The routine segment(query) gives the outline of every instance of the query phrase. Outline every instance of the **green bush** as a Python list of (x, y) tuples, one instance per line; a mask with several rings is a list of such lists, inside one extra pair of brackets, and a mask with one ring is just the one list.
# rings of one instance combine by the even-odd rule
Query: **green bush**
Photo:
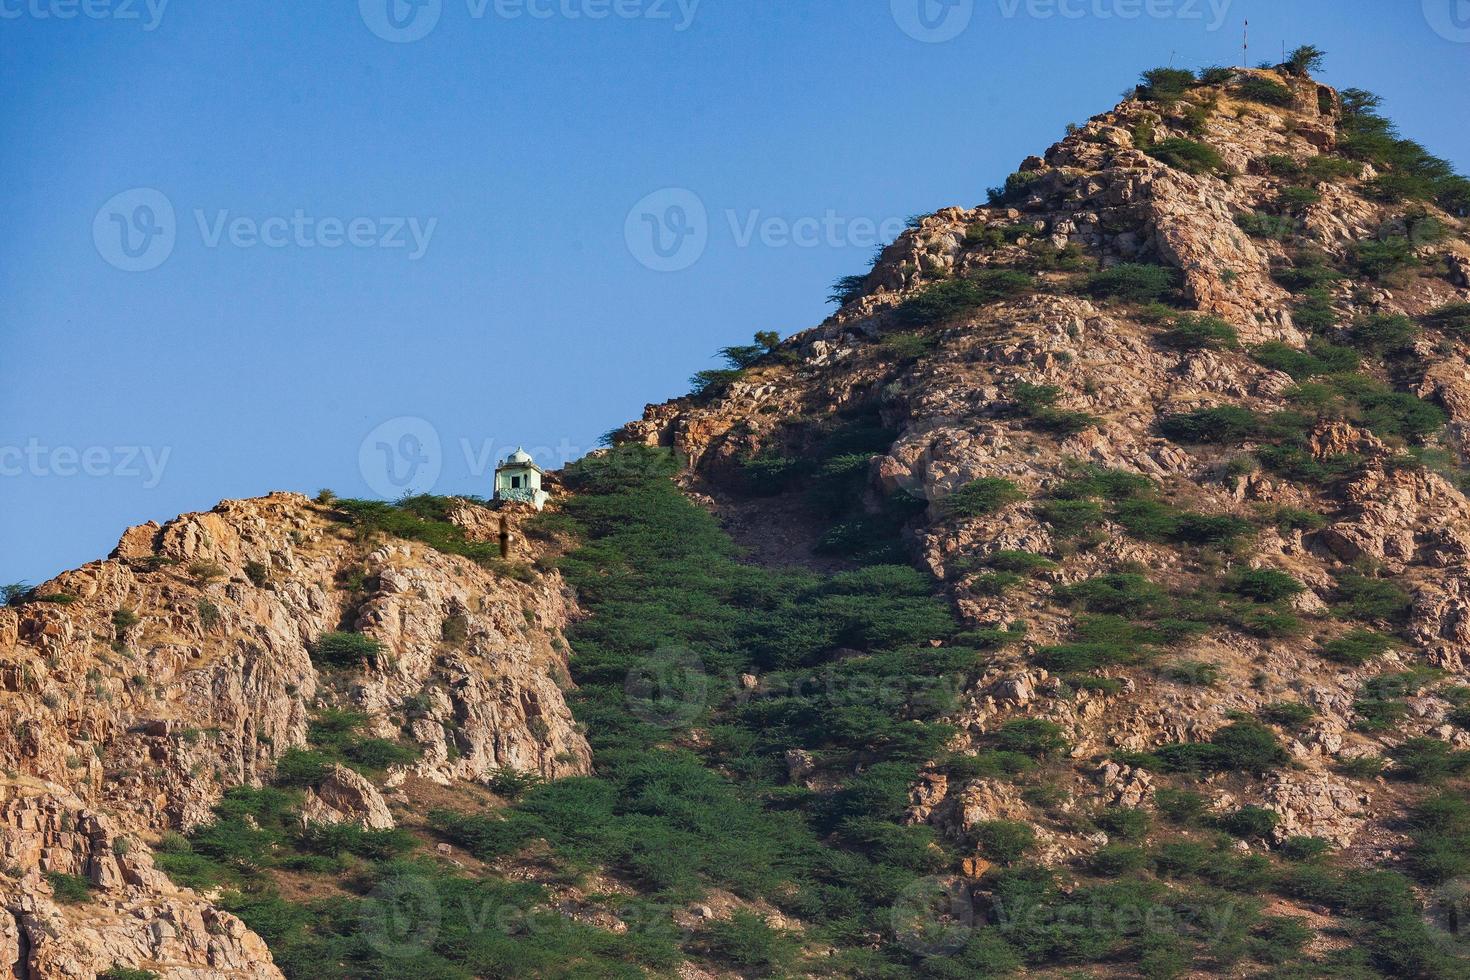
[(1215, 148), (1205, 143), (1181, 137), (1170, 137), (1144, 148), (1147, 154), (1172, 167), (1195, 175), (1226, 172), (1228, 168), (1223, 158)]
[(1423, 316), (1420, 320), (1425, 326), (1443, 331), (1459, 337), (1470, 335), (1470, 303), (1454, 303), (1439, 308)]
[(1334, 612), (1341, 617), (1366, 621), (1384, 621), (1396, 624), (1406, 621), (1412, 608), (1412, 599), (1406, 591), (1396, 583), (1385, 579), (1370, 578), (1354, 572), (1344, 572), (1336, 576), (1336, 588), (1332, 603)]
[(1011, 550), (1000, 550), (986, 557), (985, 562), (988, 566), (1001, 571), (1025, 575), (1032, 575), (1056, 568), (1056, 562), (1041, 555), (1030, 552)]
[(1317, 716), (1316, 710), (1309, 706), (1298, 702), (1278, 702), (1261, 708), (1259, 715), (1262, 721), (1293, 731), (1301, 730)]
[(1270, 342), (1251, 349), (1251, 357), (1265, 367), (1284, 372), (1301, 381), (1321, 375), (1353, 372), (1358, 369), (1360, 362), (1357, 354), (1349, 348), (1339, 347), (1315, 338), (1309, 344), (1309, 351), (1302, 351), (1279, 342)]
[(1165, 770), (1201, 775), (1213, 772), (1243, 772), (1263, 774), (1285, 765), (1290, 757), (1270, 730), (1255, 722), (1236, 722), (1220, 730), (1207, 743), (1181, 743), (1165, 746), (1152, 753)]
[(1317, 860), (1331, 852), (1333, 846), (1331, 842), (1322, 838), (1305, 836), (1293, 836), (1284, 841), (1281, 848), (1282, 854), (1289, 860), (1300, 862)]
[(759, 914), (739, 908), (726, 920), (716, 920), (704, 927), (699, 936), (701, 945), (713, 956), (744, 971), (758, 971), (763, 974), (784, 975), (799, 953), (800, 943), (786, 932), (772, 928)]
[(1281, 108), (1292, 108), (1296, 102), (1290, 89), (1278, 82), (1259, 76), (1252, 75), (1245, 78), (1236, 89), (1236, 93), (1243, 99)]
[(1397, 273), (1415, 266), (1419, 263), (1413, 244), (1406, 238), (1395, 236), (1379, 240), (1370, 240), (1359, 242), (1353, 247), (1351, 255), (1353, 263), (1360, 274), (1375, 280), (1384, 280)]
[(1155, 791), (1155, 803), (1161, 814), (1171, 821), (1178, 824), (1189, 824), (1203, 815), (1208, 806), (1207, 800), (1199, 794), (1192, 791), (1168, 788), (1162, 788)]
[(1251, 410), (1236, 406), (1221, 406), (1215, 408), (1195, 410), (1187, 413), (1167, 415), (1160, 420), (1160, 431), (1165, 437), (1177, 442), (1188, 444), (1213, 443), (1234, 443), (1254, 437), (1260, 431), (1262, 424), (1260, 417)]
[(1227, 586), (1232, 592), (1259, 603), (1271, 603), (1288, 599), (1305, 591), (1305, 586), (1287, 574), (1273, 569), (1252, 569), (1236, 572), (1230, 578)]
[(1099, 298), (1113, 298), (1140, 304), (1160, 301), (1179, 286), (1180, 276), (1177, 270), (1160, 265), (1123, 263), (1090, 275), (1085, 283), (1085, 290), (1089, 295)]
[(974, 518), (993, 514), (1011, 504), (1024, 499), (1025, 495), (1015, 483), (1007, 479), (990, 477), (974, 480), (956, 489), (942, 500), (941, 508), (947, 516), (959, 518)]
[(119, 966), (115, 966), (110, 969), (98, 975), (98, 980), (160, 980), (158, 973), (149, 970), (135, 969)]
[(989, 188), (987, 192), (989, 207), (1001, 207), (1018, 203), (1028, 196), (1037, 182), (1045, 175), (1040, 171), (1029, 171), (1027, 172), (1015, 172), (1009, 175), (1002, 186)]
[(1325, 65), (1326, 53), (1313, 45), (1303, 45), (1294, 50), (1288, 57), (1284, 67), (1293, 75), (1305, 77), (1322, 70)]
[(1015, 270), (985, 270), (971, 277), (945, 280), (929, 287), (900, 305), (894, 312), (895, 319), (902, 324), (913, 326), (924, 326), (948, 320), (993, 302), (1020, 294), (1034, 287), (1034, 280), (1026, 274)]
[(987, 857), (1002, 864), (1015, 864), (1035, 845), (1036, 837), (1034, 830), (1030, 825), (1013, 821), (998, 820), (979, 822), (973, 829), (978, 849)]
[(1323, 654), (1326, 658), (1335, 662), (1354, 667), (1362, 666), (1381, 656), (1395, 645), (1392, 638), (1376, 632), (1359, 629), (1325, 643), (1322, 649)]
[(1379, 354), (1398, 352), (1410, 346), (1419, 333), (1419, 328), (1413, 321), (1403, 315), (1372, 314), (1355, 322), (1349, 330), (1349, 336), (1355, 347)]
[(1220, 827), (1234, 836), (1244, 839), (1261, 839), (1269, 837), (1281, 819), (1274, 811), (1255, 806), (1247, 806), (1220, 817)]
[(1038, 719), (1018, 719), (1006, 723), (996, 733), (997, 746), (1001, 751), (1018, 753), (1033, 758), (1049, 758), (1059, 756), (1069, 748), (1069, 743), (1061, 726), (1049, 721)]
[(92, 884), (87, 878), (59, 872), (47, 872), (44, 876), (51, 887), (56, 900), (62, 904), (71, 905), (85, 904), (92, 900), (91, 894)]
[(1057, 536), (1063, 538), (1076, 537), (1095, 525), (1101, 522), (1104, 516), (1101, 506), (1092, 500), (1050, 500), (1041, 504), (1038, 511), (1040, 518), (1050, 525)]
[(1151, 818), (1146, 810), (1123, 807), (1114, 807), (1096, 812), (1093, 817), (1094, 823), (1111, 837), (1131, 842), (1141, 841), (1148, 835), (1151, 825)]
[(1390, 752), (1394, 763), (1393, 773), (1406, 780), (1421, 783), (1439, 783), (1453, 776), (1460, 776), (1470, 772), (1470, 752), (1457, 752), (1447, 743), (1434, 738), (1416, 737), (1408, 740)]
[(1169, 348), (1184, 351), (1194, 351), (1210, 349), (1221, 350), (1232, 350), (1240, 346), (1236, 329), (1219, 318), (1193, 315), (1182, 315), (1176, 320), (1174, 326), (1159, 336), (1159, 342)]
[(1176, 102), (1198, 81), (1194, 72), (1190, 70), (1167, 67), (1160, 67), (1142, 73), (1140, 83), (1136, 92), (1137, 97), (1144, 100), (1163, 102)]
[(1072, 586), (1057, 589), (1057, 596), (1063, 601), (1073, 603), (1090, 612), (1114, 614), (1134, 618), (1142, 618), (1159, 612), (1168, 608), (1169, 598), (1165, 590), (1137, 573), (1111, 573), (1085, 580)]
[(380, 643), (359, 633), (333, 632), (321, 635), (310, 647), (310, 653), (313, 663), (322, 668), (350, 669), (367, 664), (376, 664), (382, 653), (382, 647)]

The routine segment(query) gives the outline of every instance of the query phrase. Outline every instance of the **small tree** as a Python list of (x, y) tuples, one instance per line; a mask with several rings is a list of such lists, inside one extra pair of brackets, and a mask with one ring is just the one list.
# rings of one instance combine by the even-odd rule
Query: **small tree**
[(16, 606), (21, 604), (26, 596), (31, 592), (31, 586), (25, 582), (15, 582), (0, 586), (0, 606)]
[(1303, 45), (1294, 50), (1285, 62), (1285, 66), (1291, 74), (1304, 77), (1320, 71), (1325, 66), (1326, 52), (1312, 45)]

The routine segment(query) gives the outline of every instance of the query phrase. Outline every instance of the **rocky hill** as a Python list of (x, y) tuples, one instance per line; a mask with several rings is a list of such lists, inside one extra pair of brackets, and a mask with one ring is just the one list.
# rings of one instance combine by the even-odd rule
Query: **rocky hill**
[[(926, 215), (836, 292), (840, 310), (815, 330), (726, 350), (729, 369), (699, 374), (694, 395), (650, 408), (604, 451), (569, 469), (551, 512), (535, 518), (463, 500), (417, 499), (391, 506), (280, 494), (129, 531), (112, 557), (58, 577), (0, 610), (0, 684), (10, 724), (0, 731), (0, 956), (22, 976), (91, 977), (114, 967), (179, 977), (768, 975), (1469, 976), (1470, 943), (1456, 930), (1470, 872), (1470, 517), (1464, 436), (1470, 417), (1470, 184), (1386, 123), (1368, 93), (1332, 90), (1306, 75), (1308, 60), (1276, 69), (1148, 72), (1135, 97), (1078, 127), (991, 192), (988, 205)], [(500, 519), (512, 521), (518, 553), (499, 559)]]

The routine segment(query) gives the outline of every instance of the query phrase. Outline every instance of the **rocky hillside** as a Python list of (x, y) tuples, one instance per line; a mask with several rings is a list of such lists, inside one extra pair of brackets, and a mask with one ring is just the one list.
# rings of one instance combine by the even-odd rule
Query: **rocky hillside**
[[(5, 865), (0, 877), (0, 956), (24, 977), (88, 977), (116, 965), (148, 964), (180, 977), (279, 976), (264, 945), (233, 918), (155, 870), (147, 852), (165, 834), (205, 822), (226, 789), (262, 785), (291, 751), (307, 747), (311, 720), (326, 706), (361, 714), (359, 768), (390, 770), (380, 789), (345, 765), (307, 791), (312, 819), (392, 828), (405, 781), (481, 780), (505, 767), (554, 777), (586, 772), (590, 753), (565, 704), (566, 648), (561, 634), (576, 608), (557, 574), (515, 566), (493, 569), (420, 543), (375, 534), (352, 515), (294, 494), (276, 494), (129, 530), (112, 556), (42, 584), (26, 601), (0, 610), (0, 670), (7, 723), (0, 732), (0, 849)], [(470, 530), (499, 527), (497, 516), (466, 503), (451, 518)], [(88, 889), (87, 901), (67, 900), (67, 887)]]
[[(128, 531), (112, 558), (57, 577), (0, 609), (0, 685), (10, 725), (0, 727), (0, 957), (22, 977), (187, 977), (566, 976), (1470, 976), (1461, 921), (1470, 869), (1470, 513), (1464, 437), (1470, 413), (1470, 183), (1392, 129), (1368, 93), (1318, 85), (1306, 51), (1293, 67), (1148, 72), (1134, 97), (1083, 124), (990, 192), (989, 204), (926, 215), (836, 292), (837, 314), (784, 342), (767, 333), (617, 434), (613, 448), (570, 467), (547, 515), (428, 497), (388, 505), (279, 494)], [(518, 550), (499, 557), (502, 519)]]

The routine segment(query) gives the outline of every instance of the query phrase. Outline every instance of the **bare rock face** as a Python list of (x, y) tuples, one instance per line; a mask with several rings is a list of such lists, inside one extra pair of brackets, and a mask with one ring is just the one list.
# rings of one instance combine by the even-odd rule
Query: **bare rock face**
[(316, 787), (308, 789), (302, 815), (305, 822), (333, 824), (350, 822), (369, 830), (386, 830), (395, 827), (395, 821), (384, 798), (374, 785), (359, 773), (340, 765), (334, 765), (328, 774)]
[(1351, 846), (1364, 823), (1372, 802), (1370, 794), (1323, 773), (1313, 773), (1304, 775), (1291, 774), (1274, 778), (1266, 788), (1264, 806), (1277, 814), (1280, 819), (1273, 834), (1278, 842), (1297, 836), (1316, 837), (1328, 840), (1341, 847)]
[[(194, 892), (174, 887), (153, 865), (148, 851), (133, 838), (121, 836), (110, 818), (90, 808), (62, 787), (30, 779), (0, 783), (0, 856), (7, 871), (0, 875), (0, 953), (22, 976), (90, 978), (113, 967), (143, 964), (161, 974), (201, 980), (278, 980), (280, 975), (265, 944), (234, 917), (216, 909)], [(60, 901), (45, 874), (69, 875), (88, 883), (88, 900), (75, 905)]]
[[(406, 741), (418, 748), (419, 760), (388, 774), (390, 783), (412, 773), (437, 781), (478, 780), (505, 766), (551, 778), (588, 772), (591, 754), (563, 699), (568, 648), (561, 633), (576, 610), (558, 575), (526, 571), (513, 578), (421, 545), (383, 539), (362, 542), (333, 511), (295, 494), (275, 494), (128, 530), (111, 558), (59, 576), (36, 590), (40, 600), (0, 610), (0, 687), (10, 723), (0, 727), (0, 853), (23, 877), (0, 890), (13, 922), (0, 915), (0, 946), (18, 937), (35, 977), (88, 976), (117, 964), (170, 963), (169, 977), (276, 976), (265, 946), (233, 919), (152, 869), (142, 839), (203, 822), (225, 789), (265, 782), (282, 752), (306, 744), (309, 716), (323, 704), (363, 713), (376, 737)], [(312, 790), (307, 806), (316, 820), (349, 820), (377, 830), (394, 825), (380, 792), (359, 774), (339, 767)], [(311, 645), (325, 633), (353, 629), (378, 642), (381, 652), (369, 662), (324, 671), (312, 662)], [(107, 898), (81, 907), (59, 906), (36, 884), (42, 871), (83, 875)], [(461, 519), (499, 529), (499, 517), (467, 504)], [(129, 841), (126, 857), (111, 853), (117, 839)]]

